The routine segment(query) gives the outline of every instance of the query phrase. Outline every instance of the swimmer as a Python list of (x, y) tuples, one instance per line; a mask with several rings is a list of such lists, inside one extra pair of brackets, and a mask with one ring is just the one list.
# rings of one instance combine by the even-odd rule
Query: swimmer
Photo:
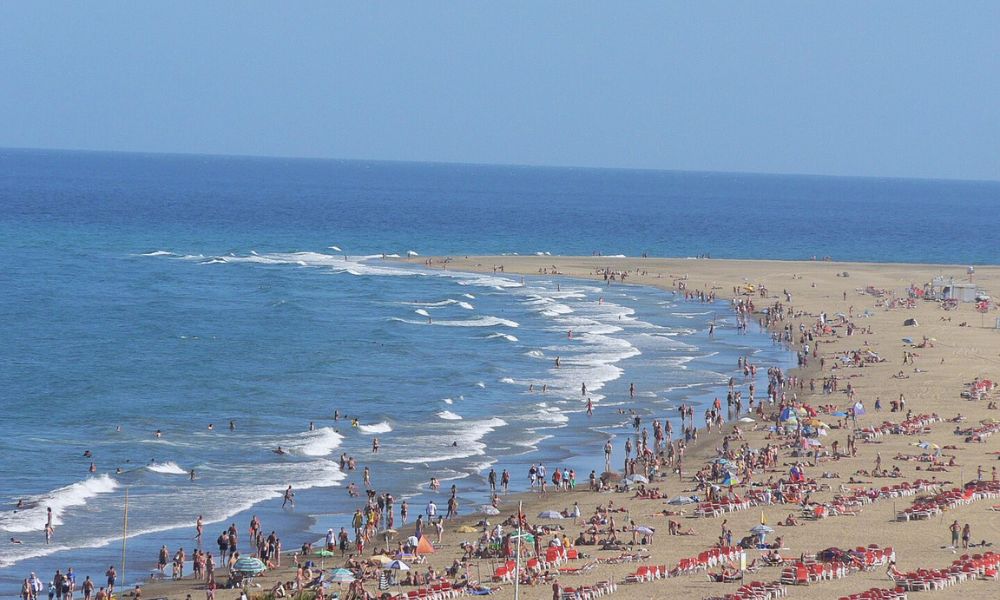
[(90, 450), (86, 450), (83, 454), (84, 457), (88, 458), (92, 457), (92, 454)]
[(23, 542), (17, 538), (11, 537), (10, 539), (10, 543), (15, 544), (23, 544)]
[(315, 429), (315, 427), (314, 422), (310, 421), (309, 424), (308, 430), (310, 431), (314, 431)]
[(234, 431), (236, 430), (236, 426), (234, 421), (231, 420), (229, 423), (229, 427), (230, 431)]
[(558, 368), (560, 367), (561, 360), (559, 356), (558, 355), (555, 359), (555, 367)]
[(189, 474), (190, 480), (190, 481), (194, 481), (196, 478), (196, 474), (195, 469), (191, 469)]
[(334, 415), (333, 417), (335, 421), (339, 421), (340, 417), (339, 409), (337, 410), (335, 410)]
[(210, 423), (207, 428), (209, 431), (213, 431), (214, 429), (214, 424)]
[(154, 434), (156, 438), (158, 438), (162, 437), (162, 431), (159, 429), (157, 429)]
[(273, 450), (274, 453), (280, 455), (284, 455), (288, 453), (279, 445), (277, 449)]
[(90, 464), (89, 468), (89, 472), (91, 473), (95, 473), (96, 471), (96, 466), (95, 462), (92, 461)]
[(458, 442), (456, 441), (458, 440), (454, 441), (453, 442), (451, 445), (453, 447), (458, 447)]

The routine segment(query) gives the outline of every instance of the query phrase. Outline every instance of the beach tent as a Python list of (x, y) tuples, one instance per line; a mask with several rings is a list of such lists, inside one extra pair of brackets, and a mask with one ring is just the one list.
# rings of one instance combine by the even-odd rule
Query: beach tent
[(546, 510), (538, 514), (537, 518), (549, 520), (550, 519), (556, 520), (564, 518), (560, 512), (553, 510)]
[(416, 547), (415, 552), (417, 554), (430, 554), (435, 552), (434, 547), (429, 541), (426, 536), (421, 536), (420, 540)]
[(914, 326), (914, 327), (919, 325), (916, 319), (914, 318), (909, 318), (904, 320), (903, 325), (906, 326)]
[(481, 512), (488, 515), (499, 515), (500, 511), (496, 508), (491, 505), (483, 505), (481, 508)]
[(630, 484), (641, 483), (647, 484), (649, 483), (648, 479), (644, 476), (640, 475), (633, 475), (625, 479), (625, 482)]

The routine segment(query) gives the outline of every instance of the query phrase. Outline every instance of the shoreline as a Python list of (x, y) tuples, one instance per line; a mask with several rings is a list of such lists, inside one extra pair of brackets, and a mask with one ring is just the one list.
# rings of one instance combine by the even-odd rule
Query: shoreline
[[(688, 269), (695, 274), (686, 281), (698, 284), (693, 289), (711, 289), (721, 283), (740, 285), (746, 282), (724, 272), (728, 269), (732, 269), (733, 265), (737, 265), (736, 269), (748, 269), (762, 281), (766, 279), (773, 279), (765, 283), (776, 288), (770, 291), (778, 293), (777, 286), (771, 282), (782, 274), (787, 279), (783, 283), (791, 289), (794, 297), (806, 297), (805, 307), (810, 313), (828, 309), (824, 305), (839, 305), (842, 301), (824, 287), (832, 283), (844, 283), (845, 290), (863, 282), (852, 272), (851, 277), (840, 281), (830, 278), (830, 273), (817, 273), (817, 271), (833, 271), (846, 265), (852, 265), (852, 269), (865, 271), (882, 269), (884, 267), (892, 267), (901, 269), (911, 274), (916, 279), (911, 283), (919, 283), (919, 277), (931, 270), (940, 270), (948, 268), (941, 265), (920, 265), (916, 267), (906, 263), (887, 264), (871, 263), (839, 263), (819, 261), (815, 262), (777, 261), (722, 261), (718, 259), (701, 260), (679, 259), (626, 259), (618, 257), (557, 257), (545, 256), (543, 257), (475, 257), (467, 259), (453, 260), (446, 263), (449, 268), (460, 267), (454, 270), (478, 272), (492, 272), (492, 266), (483, 266), (495, 260), (500, 264), (516, 262), (516, 267), (512, 270), (508, 267), (504, 269), (504, 273), (510, 275), (518, 274), (533, 275), (543, 274), (530, 272), (530, 267), (540, 268), (547, 264), (559, 264), (560, 271), (565, 267), (561, 266), (567, 264), (573, 265), (568, 272), (560, 272), (559, 275), (583, 279), (594, 278), (593, 269), (608, 266), (596, 261), (614, 261), (632, 268), (640, 267), (647, 271), (653, 268), (669, 269), (684, 266), (699, 266), (697, 270), (693, 268)], [(692, 523), (699, 529), (700, 536), (690, 536), (699, 538), (699, 544), (692, 547), (691, 538), (666, 538), (672, 541), (676, 540), (683, 543), (678, 544), (682, 548), (674, 548), (656, 547), (660, 544), (654, 543), (651, 549), (657, 557), (672, 564), (680, 557), (689, 555), (678, 550), (699, 548), (703, 549), (711, 544), (711, 535), (705, 538), (705, 530), (715, 526), (718, 519), (700, 519)], [(552, 494), (546, 499), (538, 498), (537, 494), (528, 493), (510, 497), (512, 502), (515, 498), (526, 500), (526, 512), (530, 518), (536, 508), (540, 508), (547, 503), (554, 503), (548, 498), (556, 498), (565, 497), (567, 502), (578, 500), (584, 509), (584, 515), (599, 502), (607, 500), (605, 495), (579, 491), (565, 494), (561, 493)], [(656, 588), (659, 593), (667, 590), (678, 591), (677, 585), (682, 585), (681, 589), (685, 594), (702, 595), (721, 593), (725, 591), (732, 591), (732, 586), (725, 584), (707, 584), (703, 581), (695, 582), (693, 575), (689, 581), (680, 581), (681, 578), (650, 584)], [(707, 460), (715, 454), (713, 446), (721, 437), (714, 433), (709, 436), (699, 437), (698, 443), (689, 447), (689, 452), (685, 460), (687, 465), (691, 465), (684, 469), (690, 473), (699, 464), (698, 460)], [(815, 288), (802, 288), (806, 280), (799, 278), (788, 279), (789, 274), (761, 272), (761, 266), (772, 267), (779, 264), (785, 266), (792, 264), (802, 267), (802, 271), (808, 271), (807, 276), (824, 277), (820, 289), (826, 294), (811, 293)], [(203, 593), (194, 585), (187, 587), (188, 581), (149, 585), (144, 588), (144, 595), (156, 597), (161, 594), (165, 597), (182, 597), (186, 594)], [(991, 367), (996, 369), (1000, 362), (997, 358), (1000, 354), (997, 347), (998, 341), (987, 339), (987, 347), (992, 346), (992, 350), (983, 351), (980, 356), (972, 356), (979, 359), (976, 368), (986, 371)], [(635, 280), (630, 280), (625, 283), (631, 285), (651, 285), (665, 289), (674, 289), (666, 284), (675, 283), (674, 279), (669, 275), (664, 279), (661, 274), (654, 278), (636, 275)], [(867, 526), (882, 536), (895, 537), (892, 529), (897, 528), (894, 523), (887, 525), (880, 519), (871, 520), (863, 514), (859, 519), (863, 519)], [(823, 528), (824, 533), (820, 535), (829, 539), (845, 539), (842, 531), (829, 530), (830, 521), (810, 523), (808, 529), (815, 525), (818, 528)], [(445, 534), (446, 550), (454, 547), (448, 542), (453, 539), (455, 535), (452, 530), (455, 526), (472, 521), (476, 521), (481, 517), (477, 515), (470, 515), (456, 521), (449, 527), (449, 531)], [(995, 285), (999, 278), (997, 268), (977, 269), (977, 279), (983, 278)], [(792, 540), (793, 534), (798, 534), (801, 528), (790, 528), (786, 547), (794, 543), (793, 550), (797, 552), (806, 540)], [(629, 570), (618, 567), (608, 567), (600, 569), (602, 574), (614, 577), (624, 577), (623, 573)], [(803, 377), (811, 376), (812, 377), (821, 372), (813, 362), (808, 371), (796, 370), (788, 374), (799, 374)], [(981, 597), (978, 593), (987, 594), (990, 588), (977, 585), (968, 588), (974, 598)], [(873, 587), (877, 583), (884, 588), (885, 578), (874, 579), (869, 577), (859, 579), (869, 587)], [(889, 346), (889, 335), (876, 330), (871, 338), (877, 337), (882, 346)], [(936, 344), (942, 348), (952, 348), (960, 351), (964, 346), (957, 345), (948, 340), (942, 340)], [(947, 438), (947, 432), (945, 427), (938, 425), (929, 437), (936, 437)], [(670, 494), (681, 489), (677, 484), (677, 479), (668, 479), (666, 485)], [(800, 397), (804, 400), (813, 400), (826, 398), (826, 396), (809, 393), (807, 389)], [(801, 594), (805, 590), (795, 589), (796, 596), (821, 598), (829, 595), (811, 593)], [(914, 524), (913, 529), (921, 528), (918, 530), (923, 533), (930, 529), (931, 523), (922, 522)], [(971, 326), (957, 333), (977, 332), (977, 338), (981, 337), (984, 328), (972, 327)], [(935, 394), (957, 397), (957, 391), (936, 389)], [(883, 506), (876, 505), (866, 510), (866, 513), (878, 511), (884, 515), (888, 512)], [(739, 521), (747, 521), (748, 514), (732, 513), (731, 519)], [(987, 514), (984, 516), (979, 514), (979, 522), (989, 525), (992, 515)], [(932, 556), (933, 552), (925, 550), (917, 553), (917, 558), (928, 558)], [(769, 523), (778, 512), (769, 507), (763, 510), (768, 512)], [(895, 329), (887, 320), (879, 319), (879, 329), (884, 325), (889, 329)], [(864, 376), (873, 375), (873, 371), (884, 371), (883, 367), (876, 365), (873, 370), (859, 375)], [(907, 480), (912, 479), (912, 475), (916, 474), (912, 469), (912, 465), (906, 464), (907, 470)], [(856, 539), (857, 543), (862, 545), (873, 542), (878, 543), (882, 540), (870, 540)], [(946, 402), (937, 407), (942, 409), (942, 417), (951, 416), (943, 414), (950, 403)], [(878, 277), (890, 279), (895, 276), (891, 273), (887, 274), (883, 272)], [(968, 406), (981, 409), (981, 406), (964, 403), (960, 406), (963, 410)], [(825, 355), (836, 355), (836, 348), (831, 352), (826, 350), (826, 343), (823, 348)], [(957, 379), (961, 379), (965, 370), (956, 377), (949, 377), (949, 384)], [(942, 388), (945, 384), (935, 380), (938, 385), (931, 386), (929, 382), (926, 387)], [(823, 340), (837, 346), (844, 340)], [(508, 510), (503, 510), (502, 514), (509, 514), (509, 501), (502, 506)], [(822, 586), (828, 594), (840, 593), (832, 591), (828, 586)], [(853, 579), (848, 581), (848, 589), (856, 587)], [(895, 366), (899, 364), (898, 358), (890, 355), (889, 360), (894, 360)], [(910, 382), (900, 379), (899, 385), (909, 386)], [(540, 598), (545, 590), (532, 590)], [(862, 445), (865, 455), (869, 454), (870, 447)], [(725, 299), (728, 295), (723, 287), (720, 297)], [(418, 507), (411, 507), (411, 515), (419, 512)], [(418, 258), (406, 262), (421, 262), (428, 259)], [(958, 477), (956, 472), (948, 478), (957, 481)], [(960, 314), (966, 317), (970, 316), (968, 312), (960, 310)], [(891, 417), (887, 412), (883, 412), (880, 417), (886, 418)], [(969, 468), (965, 468), (963, 475), (971, 475)], [(667, 536), (658, 533), (657, 537), (660, 541)], [(935, 564), (920, 564), (917, 566), (939, 566)], [(909, 440), (902, 440), (906, 443), (901, 447), (905, 450)], [(997, 530), (996, 523), (993, 523), (990, 530)], [(911, 380), (918, 375), (910, 375), (906, 378)], [(980, 511), (988, 507), (985, 504), (979, 507)], [(897, 277), (895, 281), (897, 287), (901, 280)], [(620, 494), (614, 496), (615, 501), (619, 501)], [(890, 399), (886, 397), (883, 401), (886, 405)], [(900, 553), (900, 561), (907, 559)], [(943, 556), (935, 556), (943, 563)], [(986, 447), (980, 448), (981, 454), (985, 452)], [(636, 506), (637, 502), (631, 502), (630, 506)], [(842, 404), (842, 399), (833, 398)], [(890, 415), (898, 420), (899, 415)], [(954, 333), (956, 329), (951, 329), (948, 333)], [(507, 594), (510, 590), (506, 590), (500, 594)], [(987, 440), (987, 447), (988, 446), (993, 440)], [(988, 335), (992, 335), (996, 332), (989, 331)], [(900, 312), (892, 316), (904, 315)], [(888, 348), (879, 352), (889, 352)], [(873, 421), (870, 417), (863, 421)], [(929, 396), (930, 394), (925, 393), (920, 396)], [(941, 325), (934, 328), (937, 329), (945, 326)], [(968, 419), (975, 419), (971, 414)], [(440, 556), (435, 556), (434, 563)], [(283, 571), (279, 576), (288, 573)], [(590, 268), (588, 272), (581, 270)], [(909, 334), (909, 330), (901, 330)], [(871, 409), (870, 400), (867, 405)], [(780, 511), (783, 515), (787, 510)], [(683, 586), (684, 582), (691, 585)], [(477, 260), (482, 261), (489, 261), (476, 263)], [(219, 597), (225, 597), (220, 592)], [(707, 269), (704, 265), (711, 265)], [(860, 465), (856, 461), (853, 465)], [(804, 267), (813, 267), (808, 270)], [(882, 458), (889, 459), (888, 455)], [(810, 548), (801, 548), (806, 551)], [(820, 548), (811, 548), (815, 551)], [(920, 397), (921, 402), (925, 398)], [(879, 449), (885, 454), (885, 450)], [(905, 498), (900, 502), (906, 502)], [(811, 539), (815, 536), (807, 536)], [(904, 547), (900, 543), (899, 548)], [(888, 480), (889, 484), (894, 481)], [(688, 525), (687, 519), (684, 524)], [(161, 591), (160, 585), (164, 586)], [(874, 416), (873, 411), (870, 416)], [(886, 461), (891, 464), (891, 460)], [(662, 526), (662, 522), (657, 524)], [(863, 422), (860, 418), (859, 423)], [(931, 325), (933, 321), (927, 324)], [(642, 504), (641, 500), (638, 505)], [(753, 521), (752, 517), (749, 521)], [(642, 589), (646, 589), (645, 585)]]

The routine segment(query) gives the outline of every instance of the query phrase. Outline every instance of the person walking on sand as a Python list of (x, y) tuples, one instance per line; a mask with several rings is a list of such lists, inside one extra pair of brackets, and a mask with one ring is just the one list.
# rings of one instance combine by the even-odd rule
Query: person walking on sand
[(284, 497), (282, 507), (284, 509), (286, 505), (291, 504), (291, 508), (295, 508), (294, 493), (291, 485), (289, 485), (284, 493)]

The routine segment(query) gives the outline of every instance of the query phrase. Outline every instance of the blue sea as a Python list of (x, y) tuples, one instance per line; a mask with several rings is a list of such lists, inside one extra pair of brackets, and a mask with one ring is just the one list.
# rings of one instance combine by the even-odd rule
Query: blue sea
[[(635, 408), (646, 418), (676, 417), (679, 403), (707, 404), (724, 390), (742, 355), (763, 366), (789, 366), (789, 355), (761, 332), (738, 336), (726, 303), (688, 303), (670, 292), (554, 277), (442, 272), (382, 259), (382, 255), (555, 254), (798, 259), (829, 256), (839, 260), (995, 264), (999, 246), (981, 231), (1000, 206), (1000, 183), (963, 182), (38, 151), (0, 150), (0, 408), (0, 539), (17, 538), (24, 544), (0, 543), (0, 593), (12, 593), (31, 570), (48, 579), (57, 567), (95, 576), (120, 560), (125, 491), (129, 494), (128, 581), (148, 577), (160, 545), (192, 549), (195, 518), (204, 515), (209, 543), (232, 521), (243, 531), (254, 513), (281, 535), (286, 550), (345, 524), (357, 503), (345, 489), (369, 465), (375, 487), (409, 499), (415, 515), (426, 500), (430, 476), (458, 486), (463, 514), (486, 502), (485, 472), (509, 468), (519, 489), (532, 462), (576, 468), (584, 479), (606, 439), (631, 432), (622, 408)], [(44, 544), (45, 507), (54, 509), (55, 538)], [(281, 491), (292, 485), (298, 506), (281, 510)], [(358, 471), (340, 470), (341, 453), (357, 457)], [(584, 414), (587, 396), (597, 405), (593, 418)], [(636, 383), (637, 399), (629, 401), (628, 384)], [(334, 411), (360, 421), (333, 420)], [(369, 452), (376, 435), (383, 449)]]

